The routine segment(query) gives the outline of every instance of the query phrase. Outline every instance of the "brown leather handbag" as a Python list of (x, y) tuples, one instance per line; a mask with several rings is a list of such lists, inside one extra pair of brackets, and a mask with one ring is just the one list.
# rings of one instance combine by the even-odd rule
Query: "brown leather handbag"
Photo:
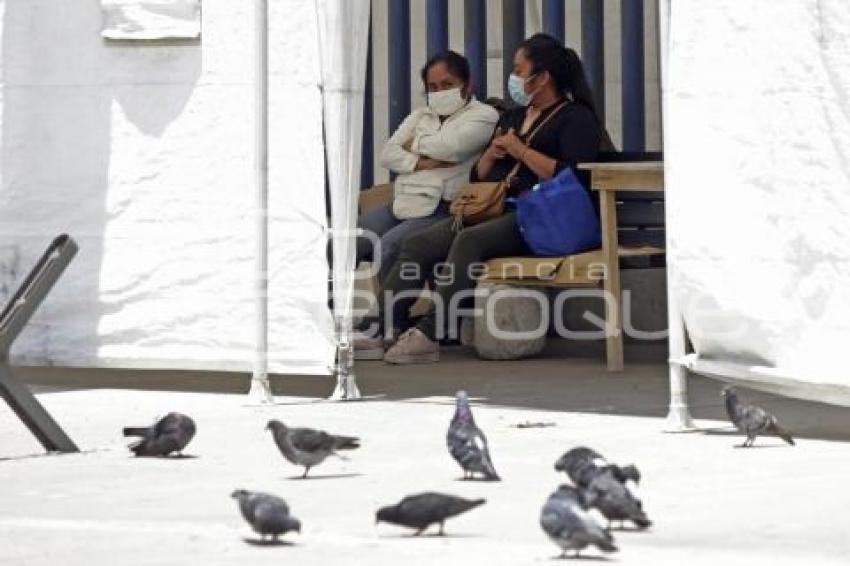
[[(450, 206), (450, 213), (455, 219), (453, 226), (459, 231), (463, 226), (477, 224), (500, 216), (504, 213), (506, 193), (512, 179), (517, 173), (523, 164), (518, 159), (516, 164), (504, 179), (500, 181), (470, 183), (462, 187)], [(564, 101), (547, 116), (529, 135), (526, 142), (529, 146), (532, 139), (539, 130), (566, 105), (568, 101)]]

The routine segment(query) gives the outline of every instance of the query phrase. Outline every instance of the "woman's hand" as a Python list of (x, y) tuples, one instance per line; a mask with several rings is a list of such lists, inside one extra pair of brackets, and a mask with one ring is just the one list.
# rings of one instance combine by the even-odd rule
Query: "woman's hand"
[(503, 159), (507, 154), (507, 153), (498, 141), (503, 137), (503, 132), (501, 128), (497, 128), (494, 134), (494, 136), (490, 144), (482, 155), (483, 158), (491, 162)]
[(527, 149), (526, 145), (515, 133), (514, 129), (510, 128), (508, 132), (493, 140), (493, 145), (497, 147), (505, 154), (509, 154), (516, 159), (520, 160), (521, 156)]

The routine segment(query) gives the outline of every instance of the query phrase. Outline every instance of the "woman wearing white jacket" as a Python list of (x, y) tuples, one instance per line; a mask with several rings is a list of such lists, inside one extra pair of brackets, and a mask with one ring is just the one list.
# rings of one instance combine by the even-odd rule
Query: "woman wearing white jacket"
[[(429, 227), (435, 222), (447, 216), (449, 203), (468, 180), (471, 169), (489, 140), (499, 116), (495, 108), (474, 99), (468, 61), (452, 50), (434, 56), (426, 63), (421, 73), (427, 92), (428, 106), (413, 111), (402, 123), (387, 142), (381, 156), (381, 164), (395, 174), (393, 203), (369, 211), (358, 219), (358, 228), (372, 233), (371, 237), (359, 237), (357, 243), (357, 260), (377, 261), (379, 282), (396, 261), (402, 240), (407, 236)], [(378, 255), (372, 247), (376, 238), (380, 242)]]

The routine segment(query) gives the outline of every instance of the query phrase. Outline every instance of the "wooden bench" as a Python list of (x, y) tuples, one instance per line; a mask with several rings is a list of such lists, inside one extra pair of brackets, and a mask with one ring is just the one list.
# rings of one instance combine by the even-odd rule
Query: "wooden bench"
[[(602, 249), (563, 257), (510, 257), (493, 259), (487, 262), (487, 274), (478, 283), (562, 289), (577, 288), (598, 288), (604, 290), (612, 300), (605, 302), (606, 365), (610, 371), (622, 371), (624, 366), (622, 313), (621, 268), (651, 267), (663, 263), (665, 249), (663, 164), (660, 153), (602, 153), (597, 162), (580, 164), (577, 168), (590, 172), (592, 190), (599, 194), (602, 235)], [(392, 198), (392, 186), (386, 183), (360, 192), (360, 214), (376, 206), (388, 203)], [(414, 310), (419, 311), (424, 308), (418, 303)]]
[(620, 281), (620, 267), (647, 267), (653, 265), (649, 258), (663, 258), (664, 248), (663, 164), (659, 159), (661, 154), (609, 154), (601, 156), (605, 161), (580, 164), (578, 169), (589, 171), (591, 176), (591, 189), (599, 193), (602, 236), (602, 249), (565, 257), (514, 257), (493, 259), (488, 262), (487, 276), (479, 282), (534, 287), (567, 288), (602, 288), (611, 300), (605, 302), (605, 324), (607, 366), (610, 371), (622, 371), (624, 366), (622, 316), (622, 295)]

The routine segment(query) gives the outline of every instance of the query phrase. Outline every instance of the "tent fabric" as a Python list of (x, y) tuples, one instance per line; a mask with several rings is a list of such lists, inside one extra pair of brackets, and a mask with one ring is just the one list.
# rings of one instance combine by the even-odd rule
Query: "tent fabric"
[(333, 362), (335, 338), (327, 304), (326, 220), (318, 34), (314, 0), (270, 2), (269, 43), (270, 186), (268, 211), (258, 210), (254, 187), (253, 62), (254, 13), (251, 1), (203, 0), (203, 39), (199, 44), (115, 45), (103, 41), (101, 3), (32, 0), (2, 4), (2, 157), (0, 201), (0, 300), (6, 299), (55, 235), (68, 232), (79, 244), (81, 250), (13, 347), (14, 364), (250, 371), (255, 353), (257, 320), (255, 314), (256, 223), (269, 222), (269, 372), (327, 375)]
[(836, 358), (850, 337), (850, 174), (850, 18), (850, 4), (842, 0), (720, 0), (713, 2), (677, 0), (669, 3), (669, 45), (665, 94), (665, 144), (668, 252), (671, 285), (670, 298), (680, 310), (695, 353), (684, 362), (695, 371), (743, 381), (799, 397), (850, 404), (850, 376)]
[(103, 24), (102, 37), (114, 40), (152, 40), (174, 38), (195, 39), (201, 36), (201, 0), (101, 0), (103, 15)]
[(317, 0), (323, 91), (327, 167), (331, 209), (331, 238), (333, 250), (333, 314), (338, 344), (351, 344), (351, 335), (355, 264), (355, 236), (359, 191), (363, 112), (369, 34), (370, 0)]

